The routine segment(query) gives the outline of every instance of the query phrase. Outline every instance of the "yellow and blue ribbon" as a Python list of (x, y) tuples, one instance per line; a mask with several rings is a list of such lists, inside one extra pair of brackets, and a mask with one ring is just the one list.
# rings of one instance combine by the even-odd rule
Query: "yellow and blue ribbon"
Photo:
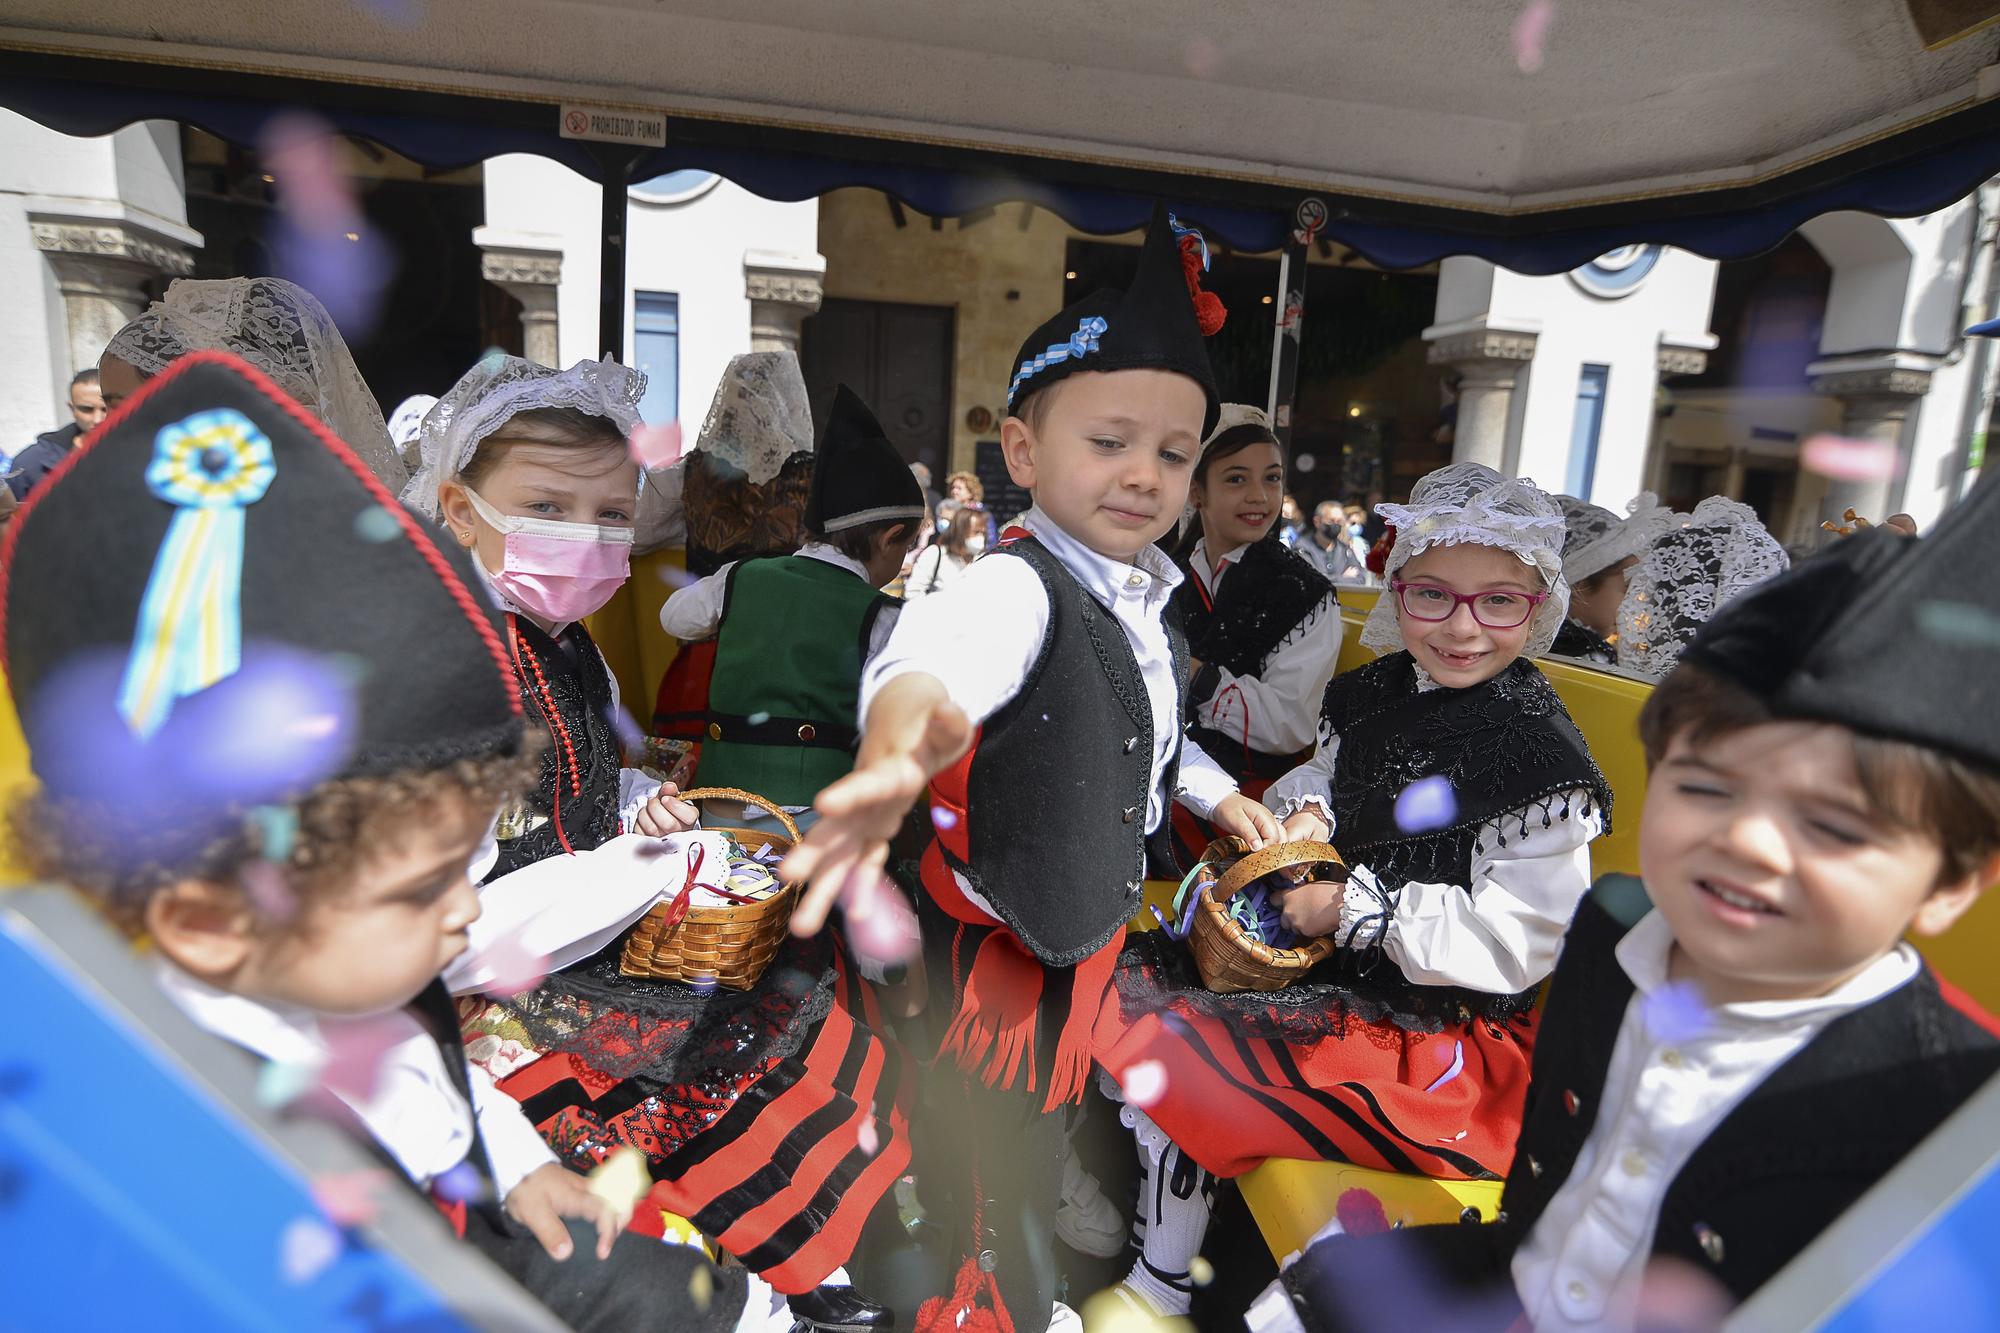
[(277, 472), (270, 440), (250, 419), (232, 408), (200, 412), (160, 430), (145, 477), (150, 490), (177, 510), (157, 553), (141, 603), (136, 632), (118, 697), (119, 712), (137, 738), (148, 739), (166, 721), (176, 700), (205, 690), (235, 673), (241, 666), (241, 585), (246, 507), (264, 497)]

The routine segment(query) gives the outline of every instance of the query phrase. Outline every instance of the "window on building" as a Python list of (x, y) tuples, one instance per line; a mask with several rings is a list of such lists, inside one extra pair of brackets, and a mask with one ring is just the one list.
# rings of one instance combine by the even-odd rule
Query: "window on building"
[(1567, 494), (1588, 500), (1594, 479), (1609, 371), (1608, 365), (1586, 365), (1582, 366), (1575, 404), (1565, 489)]
[(650, 424), (661, 425), (678, 420), (678, 295), (670, 293), (637, 292), (635, 296), (634, 321), (634, 360), (636, 367), (648, 377), (647, 391), (639, 406), (642, 418)]

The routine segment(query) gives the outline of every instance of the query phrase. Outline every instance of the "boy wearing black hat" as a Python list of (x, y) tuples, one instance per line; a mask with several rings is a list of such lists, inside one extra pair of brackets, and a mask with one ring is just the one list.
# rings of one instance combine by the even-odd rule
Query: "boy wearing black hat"
[(1036, 1333), (1064, 1311), (1052, 1303), (1058, 1286), (1052, 1231), (1067, 1153), (1063, 1112), (1081, 1101), (1092, 1063), (1091, 1030), (1127, 922), (1138, 908), (1150, 849), (1168, 860), (1166, 808), (1177, 797), (1230, 833), (1275, 840), (1276, 823), (1179, 731), (1189, 666), (1185, 638), (1164, 611), (1181, 574), (1155, 544), (1181, 516), (1199, 446), (1220, 408), (1203, 338), (1221, 325), (1220, 301), (1199, 289), (1202, 241), (1156, 211), (1129, 291), (1097, 291), (1032, 333), (1018, 358), (1000, 438), (1013, 481), (1032, 490), (1036, 505), (950, 588), (906, 608), (887, 647), (864, 671), (860, 705), (862, 739), (855, 772), (820, 795), (821, 822), (785, 867), (787, 875), (812, 881), (793, 928), (814, 929), (836, 897), (874, 883), (902, 817), (927, 788), (932, 830), (915, 885), (938, 1055), (929, 1089), (934, 1171), (918, 1175), (926, 1189), (945, 1188), (962, 1264), (952, 1294), (925, 1304), (916, 1326), (950, 1328), (977, 1308), (1003, 1305), (1022, 1333)]
[[(2000, 483), (1990, 478), (1926, 540), (1865, 531), (1737, 601), (1712, 619), (1646, 705), (1640, 727), (1652, 769), (1641, 832), (1642, 881), (1608, 876), (1584, 902), (1566, 938), (1542, 1020), (1524, 1124), (1497, 1222), (1318, 1241), (1252, 1309), (1251, 1328), (1505, 1327), (1523, 1315), (1537, 1330), (1631, 1326), (1643, 1318), (1648, 1264), (1666, 1258), (1694, 1266), (1738, 1302), (1764, 1284), (2000, 1068), (2000, 1027), (1930, 971), (1904, 937), (1942, 932), (2000, 875), (2000, 670), (1991, 635), (2000, 595), (1963, 572), (1991, 565), (2000, 534)], [(1356, 1275), (1397, 1273), (1387, 1285)]]
[[(678, 1327), (731, 1328), (744, 1305), (744, 1279), (718, 1273), (698, 1253), (622, 1234), (625, 1213), (557, 1163), (518, 1108), (463, 1058), (455, 1012), (438, 974), (465, 950), (480, 907), (467, 870), (499, 803), (531, 780), (521, 703), (492, 615), (461, 552), (440, 546), (343, 445), (268, 380), (226, 353), (195, 352), (150, 383), (39, 487), (9, 536), (1, 588), (7, 673), (43, 788), (16, 816), (38, 870), (94, 898), (117, 924), (153, 940), (163, 990), (202, 1027), (271, 1061), (316, 1069), (330, 1110), (355, 1123), (414, 1187), (433, 1193), (456, 1229), (576, 1328), (627, 1328), (671, 1310)], [(716, 1297), (699, 1311), (686, 1293), (701, 1269)]]
[(850, 770), (856, 741), (855, 706), (863, 664), (887, 642), (899, 604), (877, 591), (896, 578), (925, 513), (922, 488), (867, 406), (846, 385), (839, 385), (817, 449), (805, 522), (810, 539), (795, 555), (733, 563), (673, 594), (662, 609), (662, 625), (687, 642), (717, 636), (699, 778), (703, 785), (746, 789), (795, 810), (808, 807), (821, 789)]

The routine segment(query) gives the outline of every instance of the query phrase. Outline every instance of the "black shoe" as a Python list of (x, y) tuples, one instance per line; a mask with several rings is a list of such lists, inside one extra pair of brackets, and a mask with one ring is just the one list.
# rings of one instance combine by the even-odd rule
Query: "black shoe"
[(851, 1286), (821, 1286), (807, 1293), (786, 1298), (791, 1312), (803, 1324), (822, 1333), (864, 1333), (891, 1329), (894, 1325), (894, 1315), (886, 1308), (870, 1300)]

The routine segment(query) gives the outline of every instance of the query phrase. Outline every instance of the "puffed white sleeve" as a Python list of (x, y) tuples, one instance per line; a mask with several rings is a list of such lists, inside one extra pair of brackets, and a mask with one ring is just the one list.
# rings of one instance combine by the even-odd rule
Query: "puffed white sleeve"
[(996, 553), (973, 562), (962, 575), (932, 595), (902, 606), (885, 646), (864, 666), (857, 713), (865, 733), (870, 706), (885, 685), (903, 675), (922, 672), (940, 680), (951, 700), (980, 724), (1013, 698), (1028, 677), (1047, 631), (1051, 610), (1046, 590), (1026, 559)]
[(1322, 727), (1319, 742), (1310, 758), (1271, 784), (1265, 795), (1265, 804), (1281, 822), (1302, 809), (1311, 808), (1332, 830), (1336, 823), (1331, 802), (1331, 786), (1341, 738), (1328, 728)]
[(719, 630), (728, 588), (728, 578), (736, 562), (729, 562), (712, 574), (684, 586), (668, 597), (660, 612), (661, 624), (666, 633), (682, 642), (697, 642), (713, 637)]
[(1406, 883), (1388, 914), (1371, 870), (1356, 866), (1343, 898), (1338, 939), (1344, 944), (1367, 945), (1379, 936), (1384, 952), (1414, 983), (1455, 985), (1500, 994), (1514, 994), (1536, 985), (1551, 972), (1566, 929), (1591, 882), (1589, 843), (1604, 831), (1603, 811), (1589, 792), (1579, 789), (1504, 814), (1481, 828), (1469, 887), (1443, 883)]
[(504, 1200), (528, 1174), (558, 1159), (529, 1120), (520, 1103), (498, 1089), (484, 1068), (467, 1061), (469, 1087), (480, 1138), (485, 1145), (497, 1195)]
[(1314, 745), (1321, 701), (1337, 664), (1344, 627), (1336, 599), (1331, 593), (1300, 622), (1255, 674), (1240, 676), (1218, 665), (1217, 686), (1196, 708), (1199, 724), (1233, 738), (1246, 737), (1249, 747), (1268, 754), (1289, 754)]

